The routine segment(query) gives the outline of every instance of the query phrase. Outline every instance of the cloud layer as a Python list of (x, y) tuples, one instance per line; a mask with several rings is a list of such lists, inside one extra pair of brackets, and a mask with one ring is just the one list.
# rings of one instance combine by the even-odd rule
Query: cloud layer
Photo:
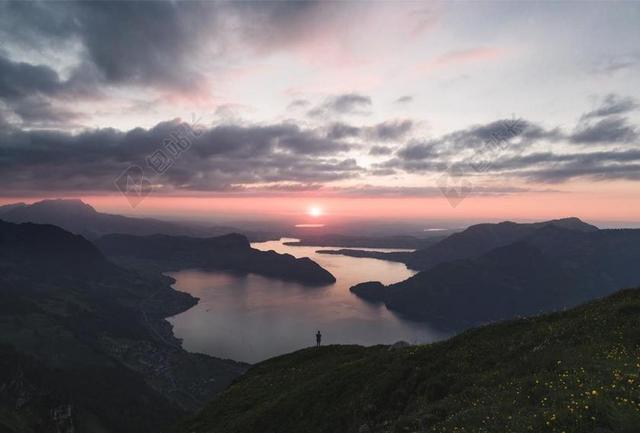
[[(566, 5), (576, 23), (569, 31), (561, 15), (545, 6), (515, 11), (498, 4), (481, 8), (470, 4), (462, 12), (456, 4), (289, 2), (69, 2), (2, 2), (0, 6), (0, 178), (5, 191), (15, 195), (76, 192), (114, 193), (114, 180), (131, 166), (141, 167), (158, 193), (183, 194), (229, 191), (331, 191), (335, 194), (421, 195), (437, 191), (437, 178), (448, 175), (469, 179), (480, 190), (508, 193), (529, 189), (539, 184), (613, 180), (638, 181), (640, 139), (638, 89), (638, 26), (626, 20), (638, 11), (636, 5), (620, 4), (601, 14), (598, 5)], [(212, 114), (205, 127), (192, 128), (181, 120), (167, 120), (194, 112)], [(601, 40), (583, 40), (597, 23), (603, 26)], [(177, 155), (162, 155), (176, 139), (184, 146)], [(580, 42), (586, 49), (577, 57), (575, 46)], [(191, 134), (186, 145), (176, 134)], [(546, 25), (531, 27), (536, 17)], [(505, 25), (490, 25), (502, 18)], [(523, 117), (508, 117), (513, 110)]]
[[(348, 194), (349, 189), (376, 191), (369, 179), (403, 175), (439, 176), (443, 174), (473, 178), (477, 182), (491, 181), (494, 191), (508, 191), (494, 184), (496, 178), (509, 185), (509, 179), (518, 179), (525, 183), (559, 183), (578, 178), (597, 180), (623, 179), (640, 181), (640, 152), (637, 145), (637, 134), (627, 118), (618, 117), (623, 111), (607, 103), (624, 100), (607, 96), (597, 114), (589, 112), (582, 116), (572, 133), (564, 133), (561, 128), (547, 128), (526, 119), (501, 119), (451, 132), (435, 138), (422, 138), (414, 133), (415, 122), (408, 120), (389, 120), (369, 125), (357, 125), (330, 121), (326, 127), (304, 127), (294, 122), (263, 124), (225, 122), (206, 127), (175, 120), (160, 123), (149, 129), (140, 128), (124, 131), (109, 128), (73, 133), (49, 130), (23, 130), (13, 127), (4, 128), (1, 138), (0, 180), (6, 189), (18, 193), (38, 193), (44, 191), (113, 192), (115, 179), (130, 166), (141, 167), (157, 191), (178, 194), (250, 190), (277, 191), (330, 190)], [(413, 185), (394, 187), (395, 194), (404, 188), (408, 195), (424, 189)], [(540, 150), (563, 142), (563, 152)], [(634, 100), (626, 100), (624, 112), (630, 113), (636, 106)], [(374, 157), (374, 162), (364, 163), (359, 155)]]

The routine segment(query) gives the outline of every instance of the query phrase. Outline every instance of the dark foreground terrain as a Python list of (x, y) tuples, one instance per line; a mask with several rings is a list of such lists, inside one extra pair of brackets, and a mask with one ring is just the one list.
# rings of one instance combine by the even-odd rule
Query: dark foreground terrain
[(620, 291), (605, 299), (592, 302), (569, 311), (492, 325), (468, 331), (445, 342), (404, 348), (339, 346), (306, 349), (258, 364), (231, 386), (196, 417), (174, 430), (181, 433), (290, 433), (475, 432), (567, 432), (631, 433), (639, 431), (640, 419), (640, 289)]
[(95, 246), (83, 238), (51, 225), (15, 224), (0, 221), (0, 433), (155, 433), (197, 410), (246, 370), (247, 364), (184, 352), (164, 318), (189, 308), (197, 299), (171, 289), (172, 279), (158, 275), (143, 275), (119, 267), (108, 261)]

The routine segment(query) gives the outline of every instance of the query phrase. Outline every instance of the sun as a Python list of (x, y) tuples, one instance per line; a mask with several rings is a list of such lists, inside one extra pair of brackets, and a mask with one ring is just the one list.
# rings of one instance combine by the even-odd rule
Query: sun
[(310, 206), (307, 211), (308, 215), (315, 218), (315, 217), (319, 217), (323, 214), (323, 210), (321, 207), (317, 206), (313, 205), (315, 206)]

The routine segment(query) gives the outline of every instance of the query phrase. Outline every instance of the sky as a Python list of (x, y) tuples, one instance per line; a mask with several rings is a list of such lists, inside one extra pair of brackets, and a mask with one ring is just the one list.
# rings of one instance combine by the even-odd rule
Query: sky
[(554, 218), (574, 215), (590, 221), (640, 221), (640, 2), (248, 2), (117, 2), (3, 2), (0, 10), (0, 203), (55, 197), (80, 197), (102, 210), (137, 215), (257, 216), (303, 215), (316, 206), (325, 218), (484, 220)]

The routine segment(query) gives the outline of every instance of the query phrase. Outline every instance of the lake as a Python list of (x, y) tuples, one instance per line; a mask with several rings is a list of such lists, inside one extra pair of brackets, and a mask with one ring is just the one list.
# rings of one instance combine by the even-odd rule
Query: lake
[[(351, 293), (348, 288), (360, 282), (375, 280), (388, 284), (406, 279), (415, 274), (402, 264), (382, 260), (320, 254), (315, 251), (331, 247), (286, 246), (284, 242), (295, 240), (284, 238), (278, 241), (252, 243), (254, 248), (292, 254), (297, 257), (310, 257), (334, 275), (338, 281), (330, 286), (311, 287), (252, 274), (240, 275), (218, 271), (185, 270), (167, 274), (176, 279), (175, 288), (200, 298), (200, 303), (189, 310), (169, 319), (173, 326), (175, 335), (183, 340), (185, 350), (252, 363), (314, 345), (316, 330), (322, 331), (322, 344), (359, 344), (363, 345), (390, 344), (400, 340), (416, 343), (432, 342), (447, 337), (424, 324), (402, 319), (381, 305), (372, 304), (362, 300)], [(377, 251), (404, 251), (387, 249), (371, 249)]]

